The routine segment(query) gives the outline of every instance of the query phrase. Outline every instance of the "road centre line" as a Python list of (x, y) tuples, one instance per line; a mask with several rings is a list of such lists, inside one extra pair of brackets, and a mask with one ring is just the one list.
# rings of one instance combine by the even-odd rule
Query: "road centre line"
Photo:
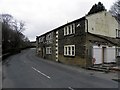
[(75, 90), (71, 87), (68, 87), (68, 89), (73, 90)]
[(42, 75), (48, 78), (49, 80), (51, 77), (45, 74), (33, 67), (31, 68), (33, 69)]

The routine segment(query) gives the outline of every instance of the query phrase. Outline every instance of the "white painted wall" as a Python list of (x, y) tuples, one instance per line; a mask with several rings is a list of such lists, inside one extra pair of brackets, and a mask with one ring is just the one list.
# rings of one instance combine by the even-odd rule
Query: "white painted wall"
[(88, 32), (95, 34), (102, 35), (110, 37), (112, 37), (116, 38), (116, 29), (118, 29), (118, 23), (115, 18), (111, 15), (111, 13), (104, 11), (102, 12), (101, 12), (87, 16), (86, 17), (87, 21), (88, 19)]

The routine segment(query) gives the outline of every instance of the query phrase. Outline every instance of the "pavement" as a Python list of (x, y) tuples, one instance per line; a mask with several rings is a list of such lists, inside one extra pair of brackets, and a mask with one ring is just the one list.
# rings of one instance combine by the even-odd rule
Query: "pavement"
[(20, 54), (14, 55), (5, 60), (5, 62), (3, 62), (3, 88), (67, 88), (73, 90), (75, 90), (75, 88), (118, 88), (118, 82), (113, 80), (114, 79), (118, 79), (118, 72), (110, 72), (108, 73), (84, 69), (77, 66), (75, 66), (67, 65), (52, 61), (43, 59), (37, 56), (36, 55), (35, 50), (33, 47), (32, 49), (28, 49), (21, 52)]
[(110, 68), (113, 70), (120, 71), (120, 66), (117, 66), (115, 67)]
[(59, 63), (47, 60), (44, 61), (47, 62), (48, 62), (52, 64), (56, 64), (57, 63), (57, 65), (64, 68), (68, 68), (68, 69), (82, 73), (86, 73), (85, 74), (94, 76), (106, 79), (110, 80), (114, 79), (118, 79), (119, 78), (118, 75), (119, 77), (119, 72), (115, 70), (116, 71), (108, 72), (109, 73), (99, 71), (98, 69), (98, 71), (94, 70), (89, 70), (84, 68), (78, 67), (80, 66), (71, 65), (67, 65)]

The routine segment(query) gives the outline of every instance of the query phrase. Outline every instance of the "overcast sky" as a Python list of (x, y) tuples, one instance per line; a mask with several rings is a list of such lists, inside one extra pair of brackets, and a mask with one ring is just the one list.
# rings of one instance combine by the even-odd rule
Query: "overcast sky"
[(88, 12), (94, 4), (99, 2), (99, 1), (103, 3), (106, 9), (109, 10), (111, 6), (117, 0), (0, 0), (0, 12), (2, 13), (6, 13), (10, 14), (18, 20), (22, 20), (25, 21), (26, 25), (26, 29), (23, 33), (32, 41), (35, 40), (36, 36), (38, 36), (46, 32), (54, 29), (62, 25), (67, 23), (68, 22), (75, 20), (82, 17), (83, 16), (88, 13)]

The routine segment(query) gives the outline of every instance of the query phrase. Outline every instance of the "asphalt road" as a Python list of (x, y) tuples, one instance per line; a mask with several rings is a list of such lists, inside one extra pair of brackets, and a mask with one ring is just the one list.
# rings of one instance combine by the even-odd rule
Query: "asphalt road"
[(118, 82), (106, 78), (98, 77), (87, 72), (87, 70), (72, 68), (72, 66), (65, 65), (55, 62), (47, 60), (42, 59), (36, 56), (35, 53), (35, 49), (30, 49), (22, 51), (20, 54), (19, 54), (9, 57), (3, 64), (3, 88), (67, 88), (71, 90), (76, 90), (73, 88), (118, 88)]

